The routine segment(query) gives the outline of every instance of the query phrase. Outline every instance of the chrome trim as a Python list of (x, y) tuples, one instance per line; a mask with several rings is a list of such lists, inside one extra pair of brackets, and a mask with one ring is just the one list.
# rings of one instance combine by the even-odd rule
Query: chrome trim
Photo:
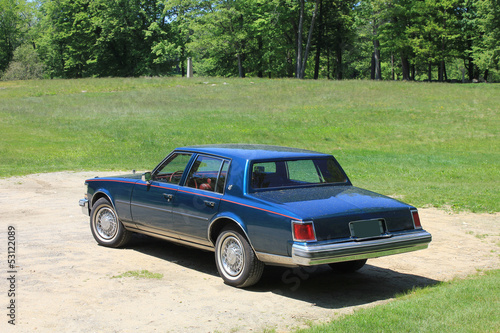
[(421, 231), (402, 234), (398, 235), (394, 234), (392, 238), (387, 238), (363, 241), (364, 242), (350, 242), (322, 244), (316, 244), (294, 243), (292, 246), (292, 259), (295, 264), (307, 266), (354, 260), (372, 258), (413, 251), (427, 248), (433, 237), (427, 232), (421, 229)]
[(90, 216), (89, 204), (89, 200), (85, 198), (79, 200), (79, 206), (81, 207), (82, 211), (82, 213), (88, 216)]
[[(131, 206), (134, 206), (149, 209), (165, 212), (174, 214), (184, 216), (190, 217), (206, 221), (208, 221), (208, 218), (203, 217), (175, 211), (174, 212), (172, 208), (169, 209), (156, 207), (154, 206), (139, 204), (135, 203), (131, 203)], [(128, 204), (128, 202), (115, 200), (117, 201), (115, 202), (125, 203), (123, 204)]]
[(260, 252), (256, 252), (257, 258), (261, 261), (268, 265), (285, 266), (293, 267), (298, 265), (294, 263), (291, 257), (272, 254)]
[[(163, 212), (172, 213), (172, 208), (168, 209), (161, 208), (153, 206), (140, 204), (134, 203), (130, 203), (131, 206), (134, 206), (149, 209), (161, 211)], [(123, 203), (128, 204), (128, 202), (120, 202)], [(117, 202), (119, 202), (118, 199)]]
[(159, 238), (175, 243), (188, 246), (193, 247), (204, 250), (213, 252), (215, 250), (213, 246), (209, 245), (202, 244), (198, 242), (178, 238), (180, 235), (172, 233), (162, 233), (155, 231), (149, 229), (147, 230), (143, 228), (136, 228), (128, 227), (127, 229), (134, 232), (147, 235), (154, 237)]
[[(114, 210), (117, 212), (117, 210), (115, 206), (115, 203), (107, 193), (102, 191), (96, 191), (92, 196), (92, 206), (96, 201), (98, 201), (93, 199), (97, 196), (96, 195), (100, 194), (104, 195), (111, 204), (112, 205)], [(90, 203), (89, 201), (89, 205), (90, 207)]]
[(178, 215), (194, 218), (206, 221), (210, 220), (209, 219), (205, 217), (195, 215), (179, 212), (174, 210), (172, 213)]
[(212, 228), (215, 222), (221, 219), (226, 219), (230, 220), (238, 225), (239, 228), (241, 229), (250, 245), (250, 246), (255, 253), (256, 253), (255, 249), (251, 241), (251, 239), (247, 233), (245, 229), (241, 223), (233, 218), (226, 216), (220, 216), (210, 222), (210, 224), (207, 229), (207, 238), (215, 247), (215, 243), (211, 241), (210, 235), (211, 235)]

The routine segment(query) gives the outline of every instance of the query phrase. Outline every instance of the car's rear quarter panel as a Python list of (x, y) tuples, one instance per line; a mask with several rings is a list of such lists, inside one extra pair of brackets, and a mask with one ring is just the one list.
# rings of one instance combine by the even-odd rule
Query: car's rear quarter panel
[(239, 222), (250, 238), (250, 242), (255, 251), (279, 255), (290, 256), (290, 243), (292, 239), (291, 226), (291, 220), (297, 218), (289, 212), (278, 207), (255, 200), (225, 195), (221, 201), (219, 211), (222, 216), (226, 212), (231, 212), (231, 216)]

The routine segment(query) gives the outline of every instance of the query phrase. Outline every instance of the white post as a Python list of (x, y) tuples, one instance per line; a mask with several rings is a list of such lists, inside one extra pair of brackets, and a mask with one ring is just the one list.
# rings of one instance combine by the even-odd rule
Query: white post
[(193, 58), (189, 57), (187, 59), (187, 78), (192, 78), (193, 76), (192, 59)]

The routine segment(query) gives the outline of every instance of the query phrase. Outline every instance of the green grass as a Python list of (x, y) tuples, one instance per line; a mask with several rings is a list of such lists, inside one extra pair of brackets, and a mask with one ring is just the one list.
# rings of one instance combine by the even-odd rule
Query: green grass
[(128, 271), (119, 275), (110, 277), (113, 278), (117, 278), (132, 277), (136, 278), (155, 279), (161, 279), (163, 278), (163, 274), (157, 273), (153, 273), (147, 270), (138, 270), (134, 271)]
[(495, 270), (463, 280), (458, 280), (422, 289), (417, 289), (386, 304), (371, 308), (358, 310), (352, 315), (348, 315), (327, 324), (315, 326), (310, 329), (297, 331), (302, 333), (327, 332), (357, 332), (429, 332), (452, 333), (467, 332), (488, 333), (499, 332), (500, 324), (500, 270)]
[(151, 169), (173, 148), (184, 145), (218, 143), (256, 143), (280, 145), (311, 149), (334, 154), (346, 171), (355, 185), (396, 197), (419, 207), (430, 206), (477, 212), (500, 212), (500, 158), (499, 131), (500, 85), (488, 84), (467, 85), (455, 84), (354, 81), (335, 81), (199, 78), (189, 79), (175, 78), (94, 79), (0, 82), (0, 177), (66, 170), (138, 170)]

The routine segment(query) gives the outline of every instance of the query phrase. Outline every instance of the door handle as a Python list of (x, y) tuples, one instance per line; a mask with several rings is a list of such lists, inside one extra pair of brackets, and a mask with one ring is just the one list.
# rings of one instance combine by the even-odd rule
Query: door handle
[(167, 199), (168, 203), (169, 202), (173, 199), (174, 195), (172, 194), (163, 193), (164, 198)]
[(210, 207), (214, 207), (215, 206), (215, 202), (210, 201), (206, 200), (204, 202), (206, 206)]

